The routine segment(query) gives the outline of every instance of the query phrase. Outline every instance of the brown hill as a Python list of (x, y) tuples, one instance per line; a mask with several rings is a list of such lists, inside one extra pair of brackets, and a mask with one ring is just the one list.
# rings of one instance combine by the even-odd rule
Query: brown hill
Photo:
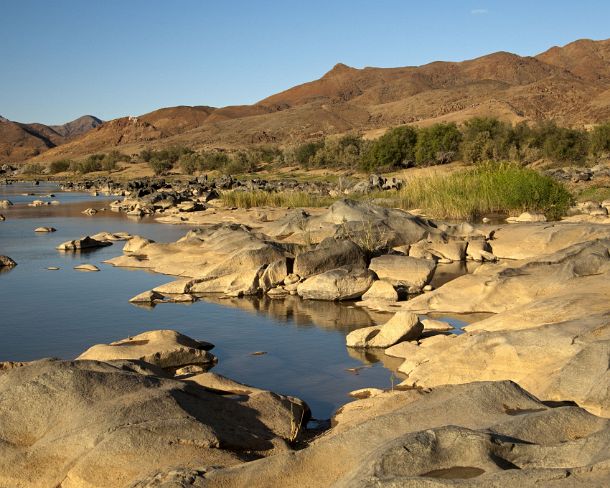
[(62, 125), (48, 126), (53, 130), (65, 138), (68, 139), (74, 138), (84, 134), (90, 130), (100, 125), (104, 122), (96, 117), (90, 115), (86, 115)]
[(208, 107), (177, 107), (159, 110), (139, 117), (137, 122), (121, 119), (109, 122), (72, 141), (50, 150), (39, 156), (39, 161), (61, 157), (80, 157), (92, 152), (105, 151), (115, 147), (127, 153), (135, 153), (147, 146), (157, 147), (174, 144), (185, 144), (195, 148), (210, 147), (233, 147), (259, 143), (287, 143), (348, 131), (364, 132), (404, 123), (429, 124), (438, 121), (462, 121), (473, 116), (496, 116), (509, 121), (552, 119), (563, 125), (579, 126), (610, 119), (610, 40), (601, 41), (581, 40), (562, 47), (555, 47), (537, 56), (525, 57), (505, 52), (500, 52), (461, 62), (435, 62), (417, 67), (356, 69), (342, 64), (337, 65), (320, 79), (294, 87), (271, 96), (251, 106), (237, 106), (215, 109)]

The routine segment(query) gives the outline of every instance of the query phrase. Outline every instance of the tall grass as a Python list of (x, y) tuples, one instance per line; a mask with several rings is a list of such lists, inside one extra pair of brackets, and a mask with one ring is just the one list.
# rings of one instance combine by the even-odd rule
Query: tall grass
[(398, 206), (405, 209), (414, 208), (422, 208), (432, 217), (440, 218), (472, 220), (490, 213), (503, 213), (514, 214), (526, 211), (544, 213), (548, 219), (555, 220), (564, 215), (573, 201), (573, 197), (562, 184), (533, 170), (509, 163), (486, 163), (468, 170), (447, 175), (433, 175), (425, 176), (408, 181), (398, 195)]
[(338, 198), (304, 192), (293, 192), (289, 191), (275, 192), (268, 192), (259, 190), (255, 191), (238, 191), (227, 191), (221, 194), (221, 200), (225, 206), (242, 208), (263, 207), (291, 207), (295, 208), (302, 207), (323, 207), (331, 205)]

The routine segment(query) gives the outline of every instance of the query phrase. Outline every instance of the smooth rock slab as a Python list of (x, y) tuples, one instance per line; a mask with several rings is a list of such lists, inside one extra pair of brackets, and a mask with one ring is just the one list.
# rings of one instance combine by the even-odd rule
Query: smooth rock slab
[(400, 342), (419, 339), (424, 329), (416, 314), (408, 312), (397, 312), (389, 321), (380, 326), (375, 326), (358, 329), (350, 333), (346, 337), (346, 345), (349, 347), (374, 348), (388, 348)]
[(404, 286), (411, 292), (419, 292), (431, 279), (435, 269), (435, 263), (430, 260), (416, 258), (408, 256), (390, 255), (384, 255), (372, 259), (370, 264), (369, 269), (375, 272), (380, 279), (388, 281), (394, 286)]
[(92, 264), (79, 264), (81, 265), (74, 266), (74, 268), (73, 269), (81, 271), (85, 271), (94, 272), (100, 271), (98, 267)]
[(106, 361), (122, 359), (127, 360), (141, 360), (163, 368), (176, 368), (191, 364), (211, 364), (216, 362), (216, 357), (203, 348), (209, 348), (209, 344), (200, 342), (172, 330), (156, 330), (150, 331), (109, 344), (102, 344), (93, 346), (79, 356), (77, 360), (87, 359), (101, 361)]
[(297, 292), (303, 299), (324, 300), (332, 301), (349, 300), (359, 298), (370, 288), (374, 281), (375, 277), (371, 271), (366, 269), (358, 269), (354, 270), (347, 268), (338, 268), (320, 274), (314, 275), (298, 285)]

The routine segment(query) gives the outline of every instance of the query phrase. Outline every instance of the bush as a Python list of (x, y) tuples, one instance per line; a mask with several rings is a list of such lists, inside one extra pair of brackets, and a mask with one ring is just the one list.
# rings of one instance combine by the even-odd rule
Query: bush
[(180, 166), (181, 171), (183, 174), (192, 175), (196, 172), (202, 169), (203, 165), (203, 157), (196, 153), (190, 153), (188, 154), (184, 154), (180, 157), (178, 162)]
[(374, 141), (368, 146), (361, 159), (361, 168), (368, 171), (375, 171), (381, 169), (391, 169), (401, 167), (407, 167), (411, 165), (415, 158), (415, 147), (417, 140), (417, 133), (415, 129), (409, 126), (402, 126), (391, 129), (378, 139)]
[(482, 117), (475, 117), (465, 122), (463, 128), (463, 141), (461, 149), (462, 155), (466, 162), (474, 163), (478, 163), (490, 160), (500, 160), (509, 156), (509, 150), (511, 143), (511, 126), (494, 118)]
[(162, 175), (167, 173), (173, 168), (173, 164), (170, 160), (166, 159), (161, 159), (157, 156), (153, 156), (148, 162), (149, 165), (153, 171), (155, 175)]
[(347, 135), (340, 137), (330, 137), (326, 138), (322, 146), (316, 152), (311, 162), (314, 166), (324, 168), (354, 168), (359, 166), (365, 145), (363, 140), (359, 136), (351, 135)]
[(557, 219), (564, 215), (573, 202), (573, 198), (563, 185), (551, 178), (515, 164), (507, 163), (486, 163), (469, 170), (444, 176), (437, 175), (413, 180), (399, 192), (400, 204), (403, 208), (425, 208), (431, 216), (439, 218), (464, 219), (474, 219), (486, 214), (499, 212), (506, 213), (520, 213), (525, 211), (542, 212), (550, 219)]
[(591, 138), (590, 145), (591, 153), (597, 156), (606, 154), (610, 153), (610, 122), (596, 126), (593, 130), (591, 134)]
[(50, 171), (52, 174), (56, 174), (61, 172), (65, 172), (69, 170), (73, 165), (75, 163), (71, 160), (67, 159), (62, 159), (64, 160), (59, 160), (51, 162), (50, 167)]
[(440, 123), (419, 130), (417, 136), (417, 141), (415, 149), (415, 158), (417, 166), (424, 166), (436, 164), (443, 164), (451, 162), (455, 157), (458, 152), (462, 136), (455, 123), (445, 124)]
[(583, 162), (588, 152), (588, 138), (586, 132), (573, 129), (559, 127), (553, 122), (547, 122), (539, 125), (535, 131), (535, 137), (534, 142), (542, 151), (543, 156), (552, 160), (560, 162)]
[(44, 170), (44, 168), (41, 164), (37, 163), (30, 163), (26, 165), (25, 164), (23, 171), (26, 175), (27, 174), (33, 175), (42, 174)]

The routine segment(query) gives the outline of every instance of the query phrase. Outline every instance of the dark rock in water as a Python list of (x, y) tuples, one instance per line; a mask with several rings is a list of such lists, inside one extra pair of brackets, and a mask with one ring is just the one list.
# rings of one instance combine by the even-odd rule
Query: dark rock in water
[(108, 241), (99, 241), (88, 236), (83, 237), (83, 238), (65, 242), (59, 245), (56, 249), (65, 251), (72, 250), (90, 249), (99, 247), (103, 247), (112, 245), (112, 242)]
[(4, 255), (0, 255), (0, 268), (11, 268), (17, 265), (17, 264), (14, 260), (9, 257)]

